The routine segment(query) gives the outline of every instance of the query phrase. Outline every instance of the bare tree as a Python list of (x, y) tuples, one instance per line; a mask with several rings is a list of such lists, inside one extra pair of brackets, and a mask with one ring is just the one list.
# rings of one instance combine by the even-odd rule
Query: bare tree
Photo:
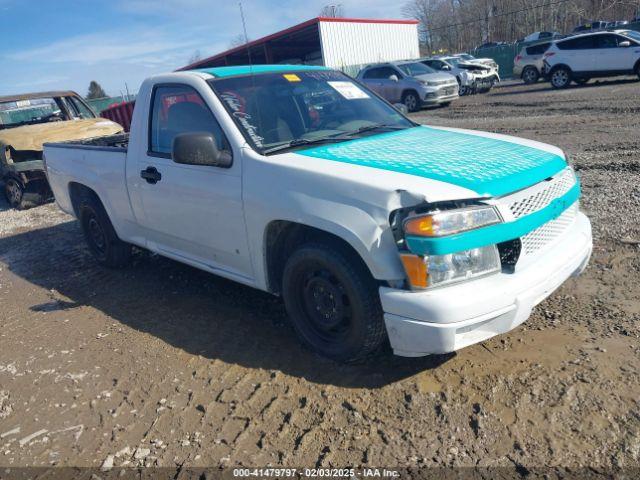
[(537, 31), (557, 31), (568, 34), (576, 25), (595, 20), (615, 21), (616, 20), (632, 20), (640, 9), (640, 0), (408, 0), (403, 9), (404, 16), (417, 19), (420, 23), (420, 35), (423, 50), (430, 52), (467, 50), (487, 41), (513, 42)]
[(344, 9), (342, 4), (328, 4), (323, 7), (320, 13), (320, 17), (339, 18), (344, 17)]
[(200, 50), (195, 50), (191, 56), (189, 58), (187, 64), (190, 65), (197, 62), (202, 59), (202, 56)]
[(244, 45), (250, 41), (247, 37), (246, 39), (244, 34), (238, 34), (232, 38), (229, 42), (228, 46), (229, 48), (233, 48)]

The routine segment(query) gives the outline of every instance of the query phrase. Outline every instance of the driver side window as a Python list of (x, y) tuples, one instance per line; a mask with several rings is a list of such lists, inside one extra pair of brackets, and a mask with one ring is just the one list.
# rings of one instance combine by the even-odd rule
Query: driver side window
[(173, 140), (179, 134), (187, 133), (204, 132), (213, 134), (218, 150), (232, 152), (229, 143), (220, 126), (200, 95), (191, 87), (184, 85), (167, 85), (156, 87), (153, 94), (151, 115), (149, 129), (149, 153), (169, 158), (171, 157)]

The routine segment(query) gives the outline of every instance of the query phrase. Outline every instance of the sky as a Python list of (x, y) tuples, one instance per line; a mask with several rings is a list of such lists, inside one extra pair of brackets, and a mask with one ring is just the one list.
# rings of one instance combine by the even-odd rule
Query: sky
[[(171, 71), (186, 65), (197, 50), (204, 57), (226, 50), (232, 40), (242, 33), (242, 24), (237, 0), (0, 0), (0, 60), (2, 67), (0, 75), (0, 95), (52, 90), (74, 90), (85, 96), (90, 80), (96, 80), (110, 96), (120, 95), (128, 85), (130, 93), (136, 93), (143, 79), (151, 75)], [(340, 3), (345, 16), (371, 18), (402, 18), (401, 9), (404, 1), (374, 0), (342, 0), (338, 2), (327, 0), (242, 0), (249, 38), (255, 39), (317, 16), (325, 4)]]

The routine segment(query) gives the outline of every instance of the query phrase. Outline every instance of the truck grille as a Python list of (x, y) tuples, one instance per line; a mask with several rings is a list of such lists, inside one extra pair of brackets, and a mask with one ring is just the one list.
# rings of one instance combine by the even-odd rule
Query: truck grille
[(547, 182), (544, 188), (532, 194), (518, 199), (510, 203), (509, 208), (515, 219), (528, 215), (544, 208), (550, 204), (552, 200), (561, 196), (568, 192), (575, 184), (575, 176), (572, 170), (567, 168), (558, 176)]
[(578, 202), (576, 202), (557, 218), (541, 226), (525, 235), (521, 238), (522, 246), (522, 255), (529, 255), (535, 252), (554, 240), (559, 236), (572, 224), (576, 217), (578, 210)]
[[(541, 182), (526, 189), (501, 198), (499, 202), (501, 212), (506, 221), (513, 221), (534, 213), (550, 205), (553, 200), (564, 195), (573, 188), (577, 181), (573, 169), (567, 167), (549, 180)], [(578, 212), (578, 201), (557, 218), (544, 224), (520, 238), (521, 248), (516, 259), (516, 263), (521, 259), (529, 257), (563, 234), (573, 222)]]

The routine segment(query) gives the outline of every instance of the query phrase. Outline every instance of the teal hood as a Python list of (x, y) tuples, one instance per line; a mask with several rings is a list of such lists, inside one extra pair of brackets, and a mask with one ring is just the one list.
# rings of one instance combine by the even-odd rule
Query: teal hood
[(566, 162), (561, 154), (519, 143), (517, 138), (510, 142), (508, 137), (498, 138), (477, 134), (421, 126), (404, 130), (382, 134), (346, 142), (316, 147), (295, 152), (300, 155), (408, 174), (445, 182), (473, 190), (481, 196), (499, 196), (531, 186), (555, 174), (566, 167)]

